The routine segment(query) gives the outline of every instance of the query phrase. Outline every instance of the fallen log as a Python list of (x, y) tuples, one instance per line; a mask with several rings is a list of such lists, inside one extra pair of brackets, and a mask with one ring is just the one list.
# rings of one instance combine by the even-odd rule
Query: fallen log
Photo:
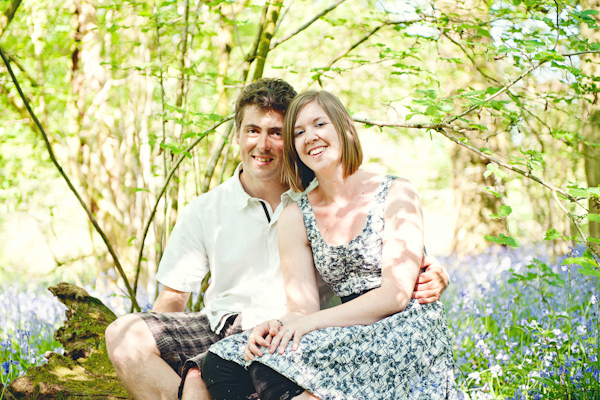
[(61, 343), (65, 351), (64, 355), (51, 352), (46, 353), (47, 363), (41, 366), (29, 368), (27, 374), (14, 380), (5, 390), (3, 399), (59, 399), (63, 400), (78, 399), (127, 399), (131, 398), (118, 380), (114, 369), (108, 357), (104, 337), (104, 332), (108, 324), (116, 319), (116, 315), (98, 299), (89, 295), (84, 289), (68, 283), (60, 283), (56, 286), (48, 288), (66, 307), (67, 322), (55, 333), (54, 338)]

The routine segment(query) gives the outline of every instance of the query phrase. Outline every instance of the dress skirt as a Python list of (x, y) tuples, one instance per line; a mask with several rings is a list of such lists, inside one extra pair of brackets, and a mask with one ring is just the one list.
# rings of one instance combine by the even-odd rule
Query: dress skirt
[(297, 351), (291, 351), (291, 340), (284, 354), (271, 354), (263, 348), (264, 355), (251, 361), (244, 361), (244, 350), (250, 331), (228, 337), (213, 345), (209, 350), (224, 359), (235, 362), (247, 368), (251, 362), (259, 362), (268, 366), (296, 383), (322, 400), (458, 399), (454, 376), (454, 362), (443, 305), (439, 302), (423, 305), (411, 299), (405, 310), (370, 325), (359, 325), (348, 327), (331, 327), (311, 332), (302, 337)]

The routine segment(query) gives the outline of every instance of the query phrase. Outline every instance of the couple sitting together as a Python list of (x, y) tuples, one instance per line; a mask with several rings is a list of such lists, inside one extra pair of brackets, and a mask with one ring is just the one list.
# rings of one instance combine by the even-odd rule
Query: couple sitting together
[[(424, 256), (423, 229), (420, 201), (414, 186), (404, 179), (393, 176), (382, 176), (360, 169), (362, 150), (352, 119), (338, 98), (326, 91), (310, 91), (297, 95), (292, 87), (280, 79), (262, 79), (246, 87), (236, 102), (235, 124), (242, 162), (233, 177), (218, 187), (192, 201), (175, 225), (156, 277), (164, 286), (151, 312), (125, 315), (110, 325), (106, 332), (107, 348), (120, 380), (135, 399), (304, 399), (442, 399), (458, 397), (453, 373), (454, 363), (443, 306), (438, 300), (448, 283), (446, 269)], [(183, 312), (191, 291), (197, 290), (208, 270), (213, 278), (205, 296), (205, 308), (196, 314)], [(342, 300), (332, 307), (331, 291)]]

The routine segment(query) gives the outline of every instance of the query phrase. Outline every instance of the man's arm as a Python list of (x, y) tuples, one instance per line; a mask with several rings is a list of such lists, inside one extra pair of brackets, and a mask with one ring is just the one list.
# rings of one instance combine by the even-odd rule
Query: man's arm
[(163, 286), (162, 290), (159, 295), (152, 309), (153, 312), (183, 312), (190, 296), (190, 292), (181, 292), (166, 286)]
[(415, 285), (412, 298), (417, 299), (420, 304), (426, 304), (434, 302), (440, 299), (442, 294), (449, 285), (449, 276), (446, 269), (433, 257), (427, 255), (423, 260), (422, 268), (426, 268), (425, 272), (420, 274)]

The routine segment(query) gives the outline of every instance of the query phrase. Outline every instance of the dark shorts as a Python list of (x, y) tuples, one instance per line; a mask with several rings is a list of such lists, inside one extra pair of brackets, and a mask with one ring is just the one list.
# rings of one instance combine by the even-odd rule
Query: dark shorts
[[(202, 311), (193, 313), (182, 312), (168, 313), (157, 313), (151, 312), (138, 314), (147, 324), (157, 344), (162, 359), (173, 368), (175, 372), (181, 376), (184, 372), (184, 367), (187, 361), (194, 358), (194, 364), (200, 363), (211, 345), (230, 335), (241, 332), (241, 315), (236, 314), (228, 317), (220, 333), (216, 334), (211, 330), (207, 316)], [(191, 367), (186, 366), (186, 370)]]

